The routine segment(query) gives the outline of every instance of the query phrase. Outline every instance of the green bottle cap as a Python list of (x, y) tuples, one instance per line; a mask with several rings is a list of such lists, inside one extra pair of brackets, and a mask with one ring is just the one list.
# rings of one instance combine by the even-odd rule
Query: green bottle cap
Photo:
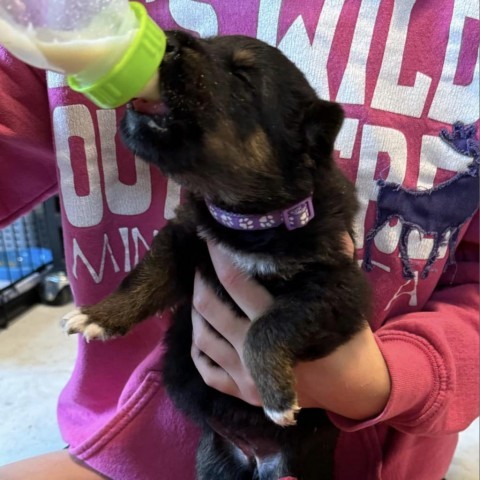
[(164, 56), (166, 47), (166, 35), (160, 28), (149, 16), (145, 7), (137, 2), (130, 2), (131, 7), (138, 20), (139, 26), (138, 31), (119, 63), (108, 73), (93, 83), (82, 81), (79, 75), (71, 75), (67, 77), (68, 85), (74, 90), (81, 93), (101, 108), (116, 108), (126, 103), (139, 94), (156, 72)]

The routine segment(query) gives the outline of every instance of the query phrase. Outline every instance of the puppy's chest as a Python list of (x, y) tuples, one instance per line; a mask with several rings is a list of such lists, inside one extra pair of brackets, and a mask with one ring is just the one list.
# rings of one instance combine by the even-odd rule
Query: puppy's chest
[[(303, 262), (293, 257), (279, 256), (274, 253), (268, 253), (268, 247), (262, 249), (264, 252), (257, 252), (245, 251), (237, 246), (233, 246), (228, 242), (213, 233), (211, 229), (202, 226), (197, 229), (197, 233), (198, 237), (205, 241), (211, 241), (217, 245), (227, 253), (236, 267), (250, 277), (270, 279), (280, 279), (285, 281), (291, 278), (301, 271), (304, 267)], [(276, 249), (272, 248), (272, 252)]]
[[(294, 286), (296, 282), (296, 274), (303, 270), (299, 264), (291, 265), (283, 259), (279, 260), (274, 257), (263, 254), (241, 253), (237, 251), (229, 251), (233, 264), (247, 276), (254, 279), (268, 290), (274, 297), (288, 293)], [(227, 246), (222, 248), (228, 250)]]
[(285, 267), (272, 256), (234, 251), (229, 250), (228, 247), (224, 247), (230, 254), (234, 264), (237, 267), (246, 274), (253, 277), (286, 277)]

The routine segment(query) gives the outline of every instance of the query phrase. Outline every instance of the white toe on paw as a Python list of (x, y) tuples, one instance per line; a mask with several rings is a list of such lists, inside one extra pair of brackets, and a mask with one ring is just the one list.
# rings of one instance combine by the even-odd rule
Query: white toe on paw
[(100, 339), (104, 340), (108, 337), (103, 327), (102, 327), (95, 323), (89, 323), (88, 320), (89, 319), (88, 315), (81, 313), (81, 311), (77, 309), (65, 315), (62, 319), (61, 324), (63, 329), (67, 334), (80, 333), (84, 336), (87, 342), (92, 339)]
[(283, 427), (292, 426), (296, 424), (296, 415), (300, 409), (296, 404), (291, 408), (283, 411), (279, 411), (273, 410), (266, 408), (264, 410), (266, 415), (275, 423), (280, 426), (285, 426)]
[(90, 323), (92, 324), (87, 325), (85, 329), (83, 331), (83, 335), (87, 342), (88, 342), (92, 339), (96, 339), (105, 340), (109, 337), (108, 336), (105, 331), (104, 328), (94, 323)]
[(75, 310), (70, 312), (63, 317), (61, 321), (61, 325), (65, 332), (69, 333), (73, 333), (82, 332), (88, 323), (88, 315), (82, 314), (80, 310)]
[(63, 326), (68, 320), (78, 315), (81, 315), (81, 311), (78, 309), (74, 309), (63, 316), (61, 320)]

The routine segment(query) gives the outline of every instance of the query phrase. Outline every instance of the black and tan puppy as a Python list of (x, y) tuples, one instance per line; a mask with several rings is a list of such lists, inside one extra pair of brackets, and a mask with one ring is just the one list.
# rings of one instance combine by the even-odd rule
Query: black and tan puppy
[[(202, 426), (204, 432), (198, 452), (198, 477), (203, 480), (257, 479), (270, 480), (289, 475), (305, 480), (333, 478), (333, 454), (337, 433), (321, 410), (298, 410), (292, 367), (299, 361), (323, 357), (351, 338), (365, 324), (368, 305), (368, 290), (355, 260), (343, 252), (342, 235), (351, 231), (356, 205), (354, 189), (331, 160), (333, 144), (342, 122), (342, 109), (336, 104), (320, 100), (299, 70), (280, 51), (257, 40), (238, 36), (199, 40), (180, 32), (169, 32), (167, 54), (161, 67), (160, 89), (163, 101), (154, 105), (138, 101), (130, 105), (122, 124), (123, 139), (130, 149), (187, 189), (188, 199), (177, 211), (177, 215), (156, 237), (148, 254), (115, 292), (97, 305), (82, 308), (80, 313), (65, 320), (66, 331), (83, 333), (87, 338), (106, 338), (126, 334), (134, 325), (158, 311), (173, 307), (174, 319), (167, 338), (164, 378), (167, 389), (177, 406)], [(213, 390), (204, 384), (191, 359), (191, 303), (194, 273), (197, 268), (219, 296), (241, 315), (216, 278), (204, 239), (210, 239), (229, 251), (240, 268), (263, 284), (276, 298), (269, 311), (253, 322), (246, 338), (244, 356), (263, 400), (263, 410)]]

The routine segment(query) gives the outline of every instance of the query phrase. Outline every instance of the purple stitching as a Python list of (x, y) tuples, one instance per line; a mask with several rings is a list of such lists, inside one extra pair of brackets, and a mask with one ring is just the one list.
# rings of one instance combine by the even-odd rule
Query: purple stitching
[(462, 122), (456, 122), (453, 126), (452, 134), (445, 129), (442, 129), (440, 133), (440, 138), (443, 140), (455, 150), (463, 155), (473, 157), (478, 162), (480, 151), (479, 143), (476, 139), (476, 133), (477, 129), (475, 124), (465, 126)]
[[(434, 244), (421, 275), (423, 279), (428, 277), (431, 267), (438, 258), (440, 245), (445, 242), (446, 236), (450, 230), (448, 242), (450, 253), (444, 269), (455, 263), (454, 254), (460, 229), (472, 218), (478, 208), (478, 176), (480, 164), (480, 150), (478, 141), (475, 137), (476, 131), (475, 125), (466, 126), (460, 122), (456, 122), (451, 133), (445, 130), (440, 131), (440, 137), (457, 152), (473, 158), (466, 171), (457, 173), (454, 177), (442, 183), (431, 189), (423, 191), (407, 189), (398, 184), (388, 183), (383, 180), (377, 181), (380, 189), (377, 201), (376, 221), (374, 227), (367, 233), (364, 257), (364, 268), (370, 272), (373, 268), (371, 256), (371, 245), (375, 237), (385, 224), (393, 218), (398, 218), (402, 224), (399, 246), (404, 278), (413, 278), (414, 274), (411, 268), (407, 248), (409, 234), (414, 228), (422, 233), (433, 236)], [(455, 183), (465, 196), (466, 200), (457, 211), (450, 208), (456, 198), (451, 194), (456, 192), (451, 189), (456, 187)], [(425, 212), (430, 207), (431, 219), (426, 219), (417, 215), (415, 208), (416, 203), (422, 206)], [(443, 216), (449, 216), (450, 223), (445, 226)], [(430, 224), (432, 229), (423, 228), (421, 224), (426, 225)], [(429, 197), (429, 205), (424, 201), (425, 196)], [(440, 219), (434, 222), (437, 215)]]

